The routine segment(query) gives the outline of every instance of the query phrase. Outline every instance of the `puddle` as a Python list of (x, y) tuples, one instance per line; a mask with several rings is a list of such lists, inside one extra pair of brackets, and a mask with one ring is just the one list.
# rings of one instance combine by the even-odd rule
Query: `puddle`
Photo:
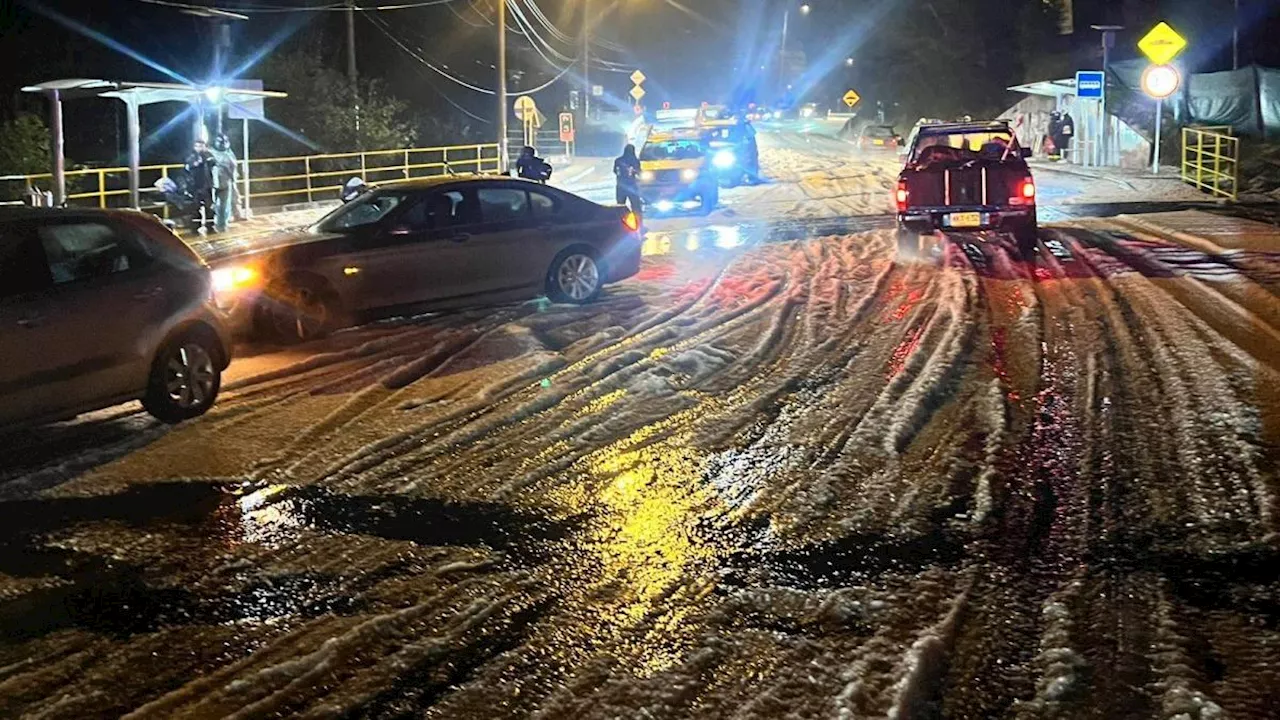
[(931, 566), (952, 566), (964, 558), (965, 552), (961, 541), (940, 529), (928, 535), (906, 538), (874, 534), (851, 535), (832, 542), (800, 549), (769, 552), (748, 551), (735, 554), (726, 565), (725, 581), (732, 585), (752, 586), (762, 584), (809, 590), (823, 590), (843, 586), (863, 584), (887, 573), (914, 573)]

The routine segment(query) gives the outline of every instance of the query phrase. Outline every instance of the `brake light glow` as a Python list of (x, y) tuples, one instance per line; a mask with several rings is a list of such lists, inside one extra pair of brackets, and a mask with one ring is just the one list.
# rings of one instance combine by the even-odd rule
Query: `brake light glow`
[(1021, 188), (1021, 196), (1028, 199), (1034, 199), (1036, 195), (1036, 188), (1034, 182), (1029, 178), (1023, 181)]
[(622, 217), (622, 223), (627, 230), (631, 232), (639, 232), (640, 224), (639, 218), (635, 212), (631, 211), (627, 211)]
[(909, 194), (905, 181), (900, 181), (896, 191), (896, 198), (897, 209), (900, 211), (906, 211)]

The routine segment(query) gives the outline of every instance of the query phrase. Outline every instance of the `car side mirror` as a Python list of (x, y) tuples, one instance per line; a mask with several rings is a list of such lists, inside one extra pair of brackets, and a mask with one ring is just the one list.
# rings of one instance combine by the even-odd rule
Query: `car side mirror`
[(1020, 148), (1020, 156), (1025, 159), (1032, 158), (1032, 148)]

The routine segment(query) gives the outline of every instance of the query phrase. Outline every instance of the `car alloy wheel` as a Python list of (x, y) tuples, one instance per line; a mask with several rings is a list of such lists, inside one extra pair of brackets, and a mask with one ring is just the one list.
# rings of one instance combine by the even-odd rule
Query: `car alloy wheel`
[(315, 289), (303, 286), (289, 291), (289, 296), (281, 300), (271, 316), (273, 326), (277, 339), (287, 342), (299, 342), (311, 340), (326, 334), (332, 319), (330, 308), (321, 293)]
[(184, 411), (193, 411), (200, 410), (208, 406), (216, 395), (217, 377), (212, 357), (202, 345), (191, 341), (178, 346), (168, 359), (165, 370), (164, 385), (170, 403)]
[(600, 274), (598, 266), (593, 258), (585, 254), (576, 253), (566, 256), (559, 266), (556, 276), (556, 280), (561, 293), (570, 300), (577, 302), (584, 302), (593, 296), (598, 290), (600, 283)]

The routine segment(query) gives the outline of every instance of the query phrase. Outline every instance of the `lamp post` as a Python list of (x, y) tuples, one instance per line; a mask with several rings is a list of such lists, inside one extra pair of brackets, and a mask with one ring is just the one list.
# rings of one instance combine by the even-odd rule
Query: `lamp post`
[[(791, 9), (790, 4), (784, 11), (780, 48), (778, 68), (778, 86), (784, 89), (784, 93), (787, 85), (786, 78), (786, 69), (787, 47), (789, 27), (789, 18)], [(811, 7), (807, 2), (798, 6), (799, 13), (803, 16), (807, 16), (811, 11)]]
[(1233, 5), (1233, 30), (1232, 37), (1233, 59), (1233, 70), (1239, 70), (1239, 0), (1234, 0)]
[(506, 22), (507, 0), (497, 0), (498, 61), (497, 65), (498, 79), (497, 101), (498, 107), (498, 152), (499, 156), (498, 167), (500, 173), (505, 173), (507, 169), (508, 157), (507, 85), (506, 42)]
[(591, 91), (590, 72), (590, 0), (582, 0), (583, 9), (582, 44), (583, 74), (583, 117), (584, 121), (590, 118)]

